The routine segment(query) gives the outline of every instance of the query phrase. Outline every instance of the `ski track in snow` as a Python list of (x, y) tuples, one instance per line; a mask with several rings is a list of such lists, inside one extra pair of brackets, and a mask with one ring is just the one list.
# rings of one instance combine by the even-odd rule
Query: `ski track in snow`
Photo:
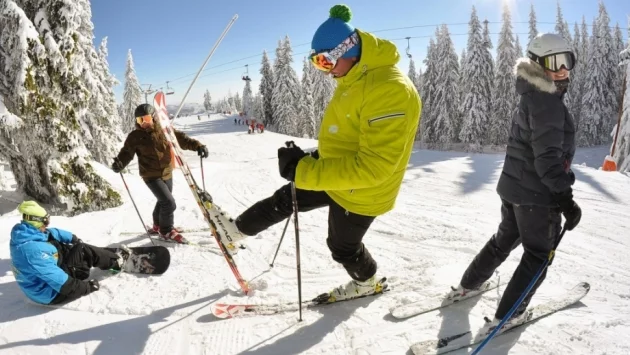
[[(60, 308), (40, 306), (25, 300), (12, 275), (9, 251), (10, 228), (21, 218), (15, 209), (22, 196), (14, 191), (0, 191), (0, 354), (299, 354), (407, 354), (411, 343), (468, 330), (476, 331), (483, 323), (483, 316), (492, 316), (504, 287), (458, 305), (401, 321), (389, 315), (390, 306), (439, 296), (455, 285), (472, 258), (494, 232), (500, 219), (500, 200), (494, 190), (503, 160), (503, 154), (473, 154), (419, 150), (413, 153), (395, 209), (374, 222), (364, 241), (379, 264), (379, 275), (388, 276), (391, 291), (384, 295), (303, 311), (303, 321), (298, 323), (298, 312), (222, 320), (215, 319), (210, 312), (212, 302), (268, 303), (293, 302), (297, 299), (294, 223), (290, 223), (273, 269), (269, 267), (284, 227), (284, 221), (255, 237), (246, 240), (247, 248), (234, 257), (241, 272), (256, 291), (244, 297), (209, 231), (185, 233), (186, 237), (203, 246), (188, 246), (156, 242), (169, 248), (172, 255), (171, 267), (163, 276), (114, 275), (95, 269), (92, 276), (101, 280), (101, 290)], [(630, 354), (630, 342), (620, 335), (630, 334), (630, 239), (630, 178), (624, 174), (603, 172), (598, 169), (607, 149), (579, 149), (573, 167), (578, 181), (574, 187), (576, 199), (584, 211), (581, 226), (565, 235), (546, 280), (531, 303), (535, 305), (584, 281), (591, 283), (591, 291), (579, 304), (493, 340), (483, 354)], [(232, 117), (213, 115), (200, 121), (195, 116), (176, 119), (176, 126), (207, 145), (211, 155), (204, 162), (206, 188), (220, 206), (234, 217), (287, 182), (277, 174), (276, 149), (291, 139), (304, 149), (316, 148), (316, 141), (270, 133), (247, 135), (246, 126), (234, 126)], [(52, 216), (52, 226), (72, 231), (89, 244), (108, 246), (123, 242), (133, 246), (150, 245), (120, 177), (104, 166), (95, 163), (94, 168), (120, 192), (126, 203), (120, 207), (70, 218)], [(327, 208), (300, 214), (302, 287), (304, 301), (350, 280), (342, 267), (333, 261), (325, 244)], [(187, 229), (208, 228), (179, 170), (174, 173), (174, 193), (177, 205), (176, 224)], [(145, 222), (149, 224), (155, 199), (137, 174), (136, 159), (125, 176)], [(520, 246), (497, 271), (502, 278), (509, 279), (523, 252)], [(203, 183), (197, 153), (186, 151), (185, 157), (199, 185)], [(452, 354), (467, 354), (465, 349)]]

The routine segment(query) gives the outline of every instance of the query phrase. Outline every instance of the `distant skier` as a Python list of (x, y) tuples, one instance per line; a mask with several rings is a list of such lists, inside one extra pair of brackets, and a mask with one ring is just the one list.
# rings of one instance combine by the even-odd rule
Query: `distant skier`
[[(174, 226), (174, 212), (176, 208), (176, 204), (172, 194), (172, 174), (174, 163), (174, 156), (160, 123), (160, 119), (155, 119), (156, 112), (153, 106), (146, 104), (141, 104), (135, 109), (136, 129), (128, 135), (122, 149), (112, 164), (113, 171), (120, 172), (130, 163), (137, 153), (140, 175), (158, 200), (153, 211), (153, 227), (148, 231), (159, 234), (160, 238), (173, 240), (180, 243), (188, 242)], [(205, 145), (181, 132), (174, 130), (178, 143), (182, 149), (196, 151), (200, 157), (207, 158), (209, 153)]]
[(37, 303), (44, 304), (56, 304), (71, 301), (99, 290), (100, 286), (98, 281), (94, 279), (88, 280), (91, 268), (95, 267), (105, 270), (111, 269), (120, 270), (129, 256), (129, 251), (126, 246), (122, 245), (118, 248), (116, 253), (98, 247), (83, 243), (77, 236), (68, 231), (55, 228), (47, 228), (50, 222), (49, 216), (45, 209), (33, 201), (24, 201), (18, 206), (18, 210), (22, 215), (22, 221), (14, 226), (11, 231), (10, 252), (14, 275), (21, 290), (28, 298)]
[[(486, 281), (517, 246), (522, 242), (524, 251), (520, 262), (504, 292), (495, 314), (495, 318), (487, 324), (488, 331), (492, 331), (507, 314), (530, 283), (552, 249), (561, 229), (561, 213), (565, 218), (568, 231), (576, 228), (581, 218), (581, 209), (573, 199), (572, 186), (576, 178), (570, 168), (575, 151), (575, 124), (563, 101), (569, 82), (569, 72), (575, 67), (576, 59), (571, 47), (562, 37), (555, 34), (540, 34), (531, 41), (528, 48), (528, 58), (518, 59), (516, 66), (516, 90), (520, 96), (520, 101), (512, 122), (503, 170), (498, 182), (497, 191), (502, 201), (501, 211), (502, 219), (497, 231), (474, 259), (462, 276), (460, 284), (448, 297), (460, 297), (477, 288)], [(527, 317), (526, 309), (533, 295), (546, 276), (546, 271), (508, 322), (519, 322)]]
[[(333, 76), (339, 85), (324, 114), (318, 141), (318, 150), (309, 155), (291, 142), (278, 150), (279, 172), (283, 178), (295, 182), (298, 208), (304, 212), (329, 206), (327, 244), (335, 261), (342, 265), (353, 280), (330, 291), (330, 297), (337, 300), (379, 292), (382, 286), (376, 277), (377, 264), (361, 240), (376, 217), (393, 209), (410, 156), (421, 113), (421, 101), (415, 86), (397, 66), (400, 56), (394, 43), (354, 28), (350, 23), (350, 9), (344, 5), (336, 5), (330, 10), (331, 17), (320, 25), (313, 37), (311, 63), (318, 69)], [(236, 219), (235, 224), (242, 234), (235, 231), (231, 236), (233, 240), (255, 235), (290, 216), (292, 212), (291, 186), (287, 183), (270, 197), (258, 202), (245, 211)]]

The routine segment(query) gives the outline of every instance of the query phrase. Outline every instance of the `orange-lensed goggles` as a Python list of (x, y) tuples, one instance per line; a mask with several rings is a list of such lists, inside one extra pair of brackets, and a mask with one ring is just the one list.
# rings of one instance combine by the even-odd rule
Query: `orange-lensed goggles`
[(340, 58), (358, 43), (359, 39), (357, 32), (354, 32), (336, 47), (334, 49), (316, 52), (312, 49), (308, 59), (312, 62), (311, 63), (315, 68), (324, 72), (330, 72), (335, 66), (339, 58)]
[(141, 125), (144, 123), (152, 123), (153, 121), (153, 116), (151, 115), (143, 115), (145, 116), (136, 117), (136, 120), (139, 125)]

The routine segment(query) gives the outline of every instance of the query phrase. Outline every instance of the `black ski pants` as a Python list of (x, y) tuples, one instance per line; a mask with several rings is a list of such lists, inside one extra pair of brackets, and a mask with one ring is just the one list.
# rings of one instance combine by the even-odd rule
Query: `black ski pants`
[[(490, 239), (476, 256), (463, 275), (460, 283), (464, 288), (473, 289), (478, 287), (490, 278), (494, 272), (506, 259), (512, 250), (522, 243), (524, 252), (520, 262), (506, 288), (495, 314), (496, 318), (503, 319), (525, 290), (549, 255), (552, 250), (561, 230), (561, 213), (559, 209), (540, 206), (532, 206), (516, 205), (502, 199), (502, 205), (501, 209), (502, 219), (497, 232)], [(537, 289), (543, 281), (546, 275), (545, 270), (513, 316), (523, 313)]]
[(154, 224), (159, 225), (160, 229), (160, 233), (165, 234), (169, 233), (174, 227), (174, 212), (176, 209), (176, 203), (172, 194), (173, 183), (171, 179), (165, 180), (158, 178), (159, 179), (146, 180), (145, 182), (157, 200), (152, 216)]
[(50, 304), (56, 304), (68, 302), (75, 300), (88, 293), (88, 287), (84, 281), (88, 279), (90, 275), (90, 268), (95, 267), (103, 270), (107, 270), (117, 265), (118, 255), (102, 248), (83, 243), (78, 243), (71, 246), (59, 243), (54, 243), (57, 247), (59, 254), (59, 262), (58, 266), (70, 276), (68, 280), (63, 286), (60, 292)]
[[(362, 242), (363, 237), (369, 228), (375, 217), (359, 215), (345, 210), (331, 199), (325, 191), (312, 191), (296, 189), (298, 212), (305, 212), (327, 206), (329, 207), (327, 244), (334, 260), (342, 265), (353, 279), (359, 281), (364, 281), (375, 275), (378, 265)], [(291, 185), (287, 184), (279, 189), (271, 196), (256, 203), (240, 215), (236, 220), (237, 227), (243, 234), (252, 236), (291, 216), (293, 210), (292, 206)]]

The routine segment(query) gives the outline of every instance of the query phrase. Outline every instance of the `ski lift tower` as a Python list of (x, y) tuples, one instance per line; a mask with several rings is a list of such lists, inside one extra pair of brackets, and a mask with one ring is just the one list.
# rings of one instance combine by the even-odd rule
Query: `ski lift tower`
[(151, 88), (152, 84), (142, 84), (142, 86), (144, 86), (148, 85), (148, 87), (145, 91), (144, 89), (143, 91), (145, 98), (145, 103), (148, 103), (148, 95), (150, 95), (157, 92), (158, 91), (154, 89), (152, 90)]

